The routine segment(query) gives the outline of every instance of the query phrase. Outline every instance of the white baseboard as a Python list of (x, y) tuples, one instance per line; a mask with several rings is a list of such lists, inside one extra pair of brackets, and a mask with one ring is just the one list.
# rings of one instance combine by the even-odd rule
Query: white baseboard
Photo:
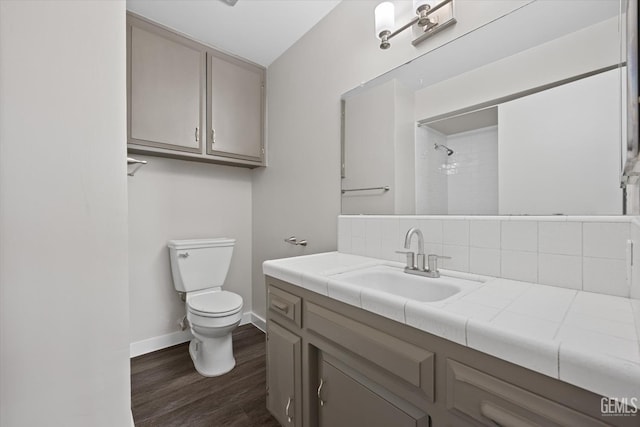
[(265, 319), (252, 312), (251, 315), (251, 323), (259, 329), (264, 333), (266, 333), (266, 323)]
[[(189, 329), (183, 331), (179, 331), (168, 334), (130, 343), (130, 356), (131, 358), (169, 347), (189, 341), (193, 338), (193, 337)], [(265, 328), (265, 320), (251, 312), (247, 312), (243, 313), (240, 325), (243, 325), (251, 323), (253, 324), (264, 332)]]
[(189, 329), (183, 331), (179, 331), (164, 335), (150, 338), (145, 340), (134, 342), (130, 344), (130, 356), (131, 358), (169, 347), (189, 341), (193, 338), (193, 337)]

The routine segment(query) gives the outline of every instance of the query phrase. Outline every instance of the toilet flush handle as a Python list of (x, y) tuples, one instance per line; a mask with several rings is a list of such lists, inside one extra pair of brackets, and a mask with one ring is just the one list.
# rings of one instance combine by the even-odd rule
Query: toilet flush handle
[(178, 256), (182, 258), (188, 258), (189, 256), (189, 252), (183, 252), (185, 253), (180, 253)]

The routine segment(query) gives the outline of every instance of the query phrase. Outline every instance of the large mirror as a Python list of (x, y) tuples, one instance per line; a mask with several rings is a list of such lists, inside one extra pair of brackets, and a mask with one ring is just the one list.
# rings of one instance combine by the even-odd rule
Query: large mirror
[(342, 214), (497, 215), (623, 215), (624, 192), (620, 185), (625, 153), (626, 114), (625, 109), (625, 0), (539, 0), (527, 4), (343, 95)]

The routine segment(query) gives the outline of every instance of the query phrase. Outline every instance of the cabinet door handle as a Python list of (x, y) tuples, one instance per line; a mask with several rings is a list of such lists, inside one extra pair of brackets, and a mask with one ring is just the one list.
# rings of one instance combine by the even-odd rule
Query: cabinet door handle
[(324, 381), (321, 377), (319, 386), (317, 390), (317, 396), (319, 400), (320, 406), (324, 406), (325, 402), (323, 400), (321, 396), (321, 392), (324, 384)]
[(211, 141), (212, 147), (214, 143), (215, 145), (215, 129), (212, 129), (211, 132)]
[(491, 402), (483, 401), (480, 406), (480, 413), (484, 416), (502, 427), (534, 427), (536, 424), (531, 423), (523, 418), (492, 403)]
[(273, 307), (285, 313), (287, 313), (289, 308), (287, 304), (274, 300), (273, 299), (271, 303)]
[(289, 412), (290, 411), (290, 407), (292, 402), (292, 398), (290, 397), (289, 396), (288, 401), (285, 410), (285, 414), (287, 418), (287, 422), (290, 423), (291, 423), (293, 418), (291, 416)]
[(195, 129), (195, 141), (198, 142), (199, 142), (199, 129), (197, 126)]

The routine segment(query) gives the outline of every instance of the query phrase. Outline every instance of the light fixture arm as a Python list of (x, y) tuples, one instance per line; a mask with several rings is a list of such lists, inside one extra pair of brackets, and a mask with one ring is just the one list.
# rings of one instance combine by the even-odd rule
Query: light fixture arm
[[(444, 0), (431, 7), (427, 4), (421, 5), (416, 11), (416, 15), (409, 22), (394, 30), (383, 30), (378, 34), (381, 49), (387, 49), (391, 46), (389, 40), (407, 29), (417, 25), (423, 30), (423, 34), (411, 43), (415, 45), (422, 41), (431, 35), (444, 28), (457, 22), (453, 16), (453, 0)], [(437, 18), (433, 21), (430, 17), (447, 5), (451, 5), (451, 16), (445, 21), (440, 23)]]

